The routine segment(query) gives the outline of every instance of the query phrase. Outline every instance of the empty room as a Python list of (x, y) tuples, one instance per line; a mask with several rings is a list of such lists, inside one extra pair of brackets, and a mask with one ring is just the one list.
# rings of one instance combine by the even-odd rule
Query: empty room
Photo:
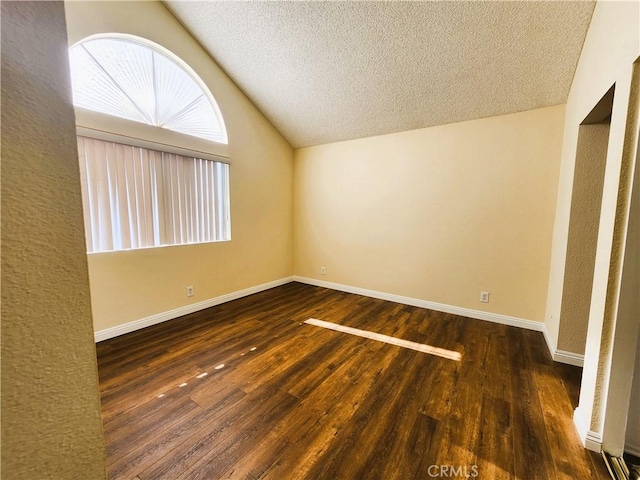
[(1, 471), (5, 480), (426, 479), (640, 479), (640, 182), (636, 168), (640, 146), (640, 1), (66, 1), (1, 1), (1, 321)]

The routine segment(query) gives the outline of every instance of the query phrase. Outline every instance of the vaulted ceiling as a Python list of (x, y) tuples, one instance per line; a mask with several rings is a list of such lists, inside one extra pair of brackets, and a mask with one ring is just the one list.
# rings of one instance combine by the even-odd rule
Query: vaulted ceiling
[(469, 120), (561, 104), (566, 101), (577, 63), (595, 4), (591, 1), (512, 1), (337, 2), (314, 1), (292, 2), (232, 2), (166, 1), (166, 5), (244, 92), (294, 147), (300, 147)]

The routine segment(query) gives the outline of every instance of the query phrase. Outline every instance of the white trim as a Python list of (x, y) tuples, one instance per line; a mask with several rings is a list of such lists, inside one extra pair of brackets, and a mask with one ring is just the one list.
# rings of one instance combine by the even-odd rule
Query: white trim
[[(101, 39), (119, 39), (154, 50), (175, 64), (191, 77), (209, 101), (220, 125), (223, 138), (220, 142), (207, 140), (200, 137), (190, 137), (226, 146), (228, 143), (228, 135), (224, 118), (221, 112), (218, 104), (208, 86), (190, 65), (177, 55), (170, 50), (163, 46), (146, 38), (131, 34), (111, 32), (112, 33), (100, 33), (87, 36), (76, 42), (69, 47), (69, 51), (86, 42)], [(78, 109), (82, 107), (75, 107)]]
[(581, 442), (586, 449), (599, 453), (602, 451), (602, 435), (589, 429), (589, 425), (583, 422), (582, 414), (579, 407), (575, 409), (573, 417), (573, 422)]
[(172, 310), (149, 316), (135, 321), (94, 332), (95, 341), (98, 342), (128, 333), (192, 313), (224, 303), (289, 283), (293, 281), (293, 277), (286, 277), (281, 279), (248, 288), (213, 298), (200, 302), (188, 305)]
[(584, 363), (584, 355), (557, 349), (545, 324), (542, 331), (548, 348), (554, 361), (565, 364), (581, 367), (583, 367)]
[(544, 338), (548, 348), (549, 352), (550, 352), (552, 357), (555, 355), (556, 351), (555, 343), (553, 342), (550, 334), (545, 323), (542, 330)]
[(602, 451), (602, 436), (598, 433), (590, 430), (587, 433), (585, 440), (585, 448), (592, 451), (599, 453)]
[(199, 158), (231, 164), (228, 145), (208, 140), (182, 133), (113, 116), (75, 106), (76, 120), (76, 135), (129, 145), (191, 157)]
[(586, 437), (589, 430), (589, 425), (583, 422), (581, 412), (579, 407), (574, 410), (573, 421), (574, 425), (576, 429), (581, 442), (584, 447)]
[(302, 283), (365, 296), (394, 302), (428, 309), (496, 323), (542, 332), (544, 328), (544, 324), (540, 322), (488, 312), (475, 310), (443, 304), (402, 296), (335, 283), (318, 280), (306, 277), (294, 276), (292, 280)]
[(560, 363), (571, 365), (579, 367), (583, 367), (584, 363), (584, 355), (561, 350), (556, 350), (555, 353), (552, 353), (553, 360)]
[(640, 457), (640, 446), (625, 444), (624, 450), (627, 454), (628, 453), (637, 457)]

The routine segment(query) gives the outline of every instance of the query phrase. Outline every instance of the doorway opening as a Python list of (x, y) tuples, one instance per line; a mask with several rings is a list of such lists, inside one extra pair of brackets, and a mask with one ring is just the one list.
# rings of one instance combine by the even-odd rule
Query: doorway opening
[(605, 171), (615, 86), (613, 85), (580, 124), (579, 128), (570, 215), (569, 229), (558, 340), (558, 350), (583, 355), (586, 343), (593, 282)]

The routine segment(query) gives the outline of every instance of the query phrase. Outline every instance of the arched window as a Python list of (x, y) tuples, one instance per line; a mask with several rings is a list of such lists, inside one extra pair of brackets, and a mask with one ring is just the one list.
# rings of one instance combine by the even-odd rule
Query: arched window
[(227, 136), (223, 120), (215, 100), (199, 77), (182, 61), (170, 52), (156, 44), (138, 37), (119, 35), (90, 37), (70, 48), (70, 62), (74, 103), (78, 107), (158, 127), (220, 143), (227, 144)]
[(87, 248), (89, 253), (230, 240), (229, 163), (226, 130), (218, 106), (203, 82), (185, 63), (163, 47), (135, 36), (115, 34), (90, 37), (71, 47), (69, 53), (77, 129)]

